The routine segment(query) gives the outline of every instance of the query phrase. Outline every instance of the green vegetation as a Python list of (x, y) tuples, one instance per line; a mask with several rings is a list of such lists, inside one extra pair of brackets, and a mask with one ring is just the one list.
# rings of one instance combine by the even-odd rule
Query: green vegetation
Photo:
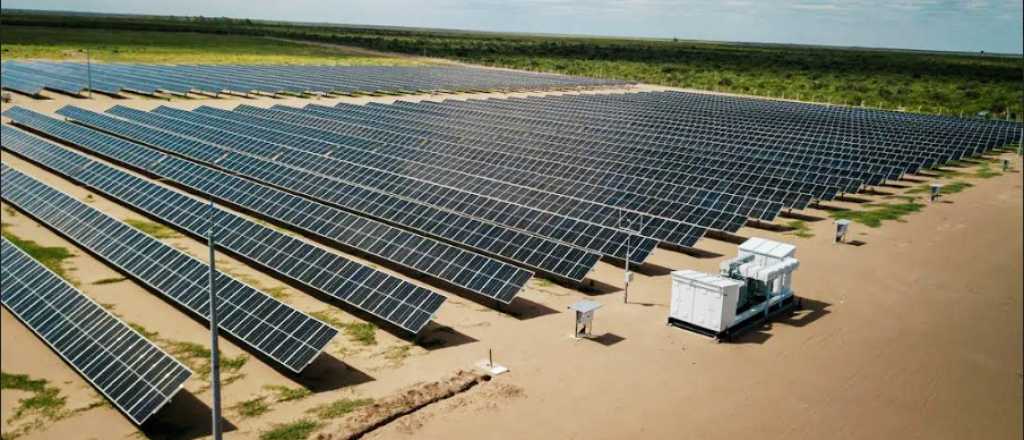
[(348, 336), (350, 340), (358, 342), (363, 345), (377, 345), (376, 334), (377, 327), (373, 323), (345, 322), (338, 318), (329, 310), (322, 310), (309, 314), (312, 316), (336, 328), (340, 329)]
[(72, 281), (68, 273), (68, 269), (64, 265), (66, 260), (73, 256), (67, 248), (56, 246), (53, 247), (43, 246), (34, 241), (20, 238), (12, 232), (7, 229), (6, 225), (0, 225), (0, 234), (6, 239), (53, 272), (65, 280)]
[(42, 379), (33, 379), (27, 375), (19, 374), (11, 374), (0, 371), (0, 389), (5, 389), (25, 391), (36, 393), (41, 392), (46, 388), (47, 381)]
[(1019, 57), (890, 50), (875, 50), (759, 44), (693, 42), (670, 40), (547, 36), (391, 28), (385, 29), (335, 25), (306, 25), (225, 18), (79, 15), (40, 12), (4, 11), (0, 36), (4, 58), (67, 58), (70, 50), (89, 47), (98, 59), (119, 61), (200, 62), (332, 62), (344, 49), (255, 38), (272, 37), (450, 59), (480, 64), (757, 95), (948, 114), (990, 112), (994, 117), (1020, 117), (1023, 93), (1020, 73), (1022, 65)]
[(321, 419), (330, 419), (339, 417), (349, 413), (359, 408), (373, 403), (373, 399), (342, 399), (310, 409), (308, 412), (313, 413)]
[(37, 414), (51, 420), (59, 419), (66, 403), (66, 398), (60, 395), (60, 390), (55, 387), (51, 387), (45, 379), (33, 379), (27, 375), (15, 374), (0, 372), (0, 389), (7, 389), (23, 391), (33, 393), (29, 397), (21, 399), (10, 420), (18, 420), (30, 414)]
[(275, 425), (271, 430), (260, 433), (260, 440), (304, 440), (308, 438), (311, 433), (320, 427), (320, 423), (316, 421), (308, 419), (303, 419), (291, 423)]
[(164, 225), (143, 220), (131, 219), (127, 219), (123, 221), (133, 227), (155, 238), (160, 239), (175, 238), (181, 235), (174, 230)]
[(236, 404), (232, 408), (238, 415), (244, 418), (255, 417), (266, 413), (271, 410), (271, 404), (291, 401), (300, 400), (312, 394), (309, 390), (301, 387), (291, 388), (280, 385), (265, 385), (264, 389), (272, 392), (273, 396), (259, 396)]
[(44, 379), (35, 379), (25, 374), (11, 374), (0, 371), (0, 389), (21, 391), (31, 393), (29, 397), (21, 398), (13, 409), (13, 413), (5, 420), (7, 427), (14, 429), (0, 433), (0, 438), (7, 440), (12, 440), (27, 434), (46, 425), (71, 416), (97, 408), (111, 405), (102, 397), (98, 396), (96, 400), (87, 405), (70, 410), (66, 409), (67, 401), (66, 397), (61, 395), (60, 389), (49, 385), (48, 381)]
[(986, 179), (1002, 175), (1002, 172), (991, 169), (991, 163), (986, 161), (979, 168), (972, 176), (975, 177)]
[(274, 393), (276, 402), (285, 402), (303, 399), (304, 398), (312, 394), (308, 389), (300, 387), (292, 388), (280, 385), (267, 385), (263, 388)]
[[(211, 371), (211, 351), (203, 345), (189, 342), (160, 340), (161, 344), (167, 349), (170, 354), (180, 360), (191, 368), (198, 376), (204, 380), (209, 380), (209, 376)], [(235, 357), (225, 356), (222, 352), (220, 355), (220, 366), (222, 374), (229, 375), (235, 373), (245, 365), (249, 357), (245, 353)]]
[[(950, 183), (944, 184), (940, 190), (940, 194), (946, 195), (959, 193), (966, 189), (974, 186), (975, 185), (962, 181), (955, 181)], [(906, 194), (918, 194), (930, 192), (930, 185), (921, 185), (905, 191)]]
[(110, 278), (106, 278), (98, 280), (91, 284), (97, 285), (101, 285), (118, 283), (127, 280), (123, 277), (112, 277)]
[(277, 286), (279, 287), (267, 288), (262, 289), (265, 293), (274, 298), (280, 300), (284, 299), (290, 296), (287, 291), (289, 287), (285, 286)]
[(259, 397), (249, 400), (243, 401), (233, 406), (232, 408), (240, 417), (245, 418), (255, 417), (264, 414), (270, 410), (270, 406), (267, 402), (265, 397)]
[(85, 54), (82, 49), (88, 50), (90, 59), (109, 62), (187, 63), (233, 64), (250, 63), (293, 64), (341, 64), (350, 65), (415, 64), (405, 59), (373, 56), (337, 48), (269, 39), (256, 36), (232, 35), (220, 35), (186, 32), (174, 33), (150, 31), (121, 30), (78, 29), (51, 27), (8, 26), (5, 11), (4, 25), (0, 30), (0, 48), (4, 59), (49, 59), (85, 61)]
[(920, 211), (925, 205), (917, 202), (915, 198), (911, 197), (905, 197), (903, 203), (873, 203), (864, 205), (869, 209), (859, 210), (835, 211), (829, 214), (836, 219), (848, 219), (872, 227), (879, 227), (883, 221), (889, 220), (898, 221), (902, 221), (902, 217), (912, 213)]
[(400, 366), (411, 354), (412, 345), (408, 344), (403, 344), (390, 347), (383, 351), (381, 354), (388, 362), (391, 366), (396, 367)]
[(814, 236), (814, 234), (810, 229), (806, 222), (802, 220), (791, 220), (793, 221), (785, 222), (785, 226), (791, 230), (785, 233), (788, 235), (792, 235), (801, 238), (810, 238)]
[(377, 345), (376, 334), (376, 326), (372, 323), (349, 323), (344, 328), (344, 330), (351, 340), (358, 342), (363, 345)]
[(159, 332), (151, 331), (139, 324), (131, 322), (128, 322), (127, 325), (136, 331), (141, 335), (148, 340), (156, 342), (159, 336)]

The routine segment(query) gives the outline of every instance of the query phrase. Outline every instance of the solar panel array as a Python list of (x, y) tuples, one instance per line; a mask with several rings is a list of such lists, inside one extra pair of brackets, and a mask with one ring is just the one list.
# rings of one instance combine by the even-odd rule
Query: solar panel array
[(3, 305), (136, 424), (141, 424), (172, 399), (192, 373), (187, 368), (95, 302), (3, 237), (0, 241), (0, 297)]
[[(682, 92), (647, 92), (618, 94), (570, 94), (523, 98), (383, 104), (259, 108), (242, 104), (231, 111), (205, 106), (189, 111), (163, 107), (147, 112), (116, 105), (103, 115), (68, 106), (58, 112), (79, 124), (118, 136), (95, 141), (100, 134), (78, 126), (74, 131), (20, 109), (8, 112), (16, 121), (74, 144), (84, 144), (100, 154), (207, 194), (216, 192), (192, 179), (158, 171), (163, 162), (191, 168), (255, 188), (246, 192), (274, 190), (321, 211), (327, 208), (380, 221), (552, 276), (581, 281), (601, 256), (643, 262), (658, 243), (690, 247), (708, 231), (736, 232), (750, 218), (771, 220), (783, 209), (802, 209), (815, 200), (825, 200), (951, 160), (973, 155), (1010, 143), (1021, 134), (1021, 124), (930, 116)], [(275, 209), (254, 207), (241, 196), (216, 195), (274, 220)], [(133, 152), (147, 147), (173, 154), (165, 159), (132, 159)], [(308, 232), (310, 227), (288, 223)]]
[[(262, 155), (248, 154), (244, 140), (231, 142), (239, 149), (227, 149), (220, 146), (231, 138), (219, 143), (202, 141), (198, 136), (218, 135), (217, 130), (196, 130), (193, 137), (173, 134), (163, 128), (177, 129), (176, 120), (155, 115), (150, 125), (143, 125), (70, 108), (60, 110), (81, 123), (171, 152), (185, 158), (319, 201), (344, 210), (371, 217), (483, 253), (494, 256), (561, 278), (579, 281), (593, 268), (601, 255), (574, 246), (466, 216), (450, 210), (404, 198), (382, 191), (331, 180), (322, 175), (284, 164)], [(585, 235), (595, 230), (568, 229), (569, 225), (550, 222), (553, 233), (585, 242), (606, 239), (597, 235)], [(39, 119), (24, 109), (13, 109), (6, 113), (18, 121)], [(655, 243), (637, 243), (651, 249)], [(112, 155), (117, 158), (119, 152), (113, 150)]]
[[(505, 185), (494, 179), (476, 179), (466, 174), (451, 175), (436, 166), (425, 173), (412, 166), (367, 164), (366, 160), (382, 158), (368, 149), (355, 149), (348, 145), (325, 141), (259, 126), (260, 121), (246, 124), (166, 107), (161, 107), (149, 113), (118, 106), (107, 112), (124, 118), (206, 141), (291, 167), (295, 171), (324, 176), (330, 185), (344, 184), (390, 193), (408, 200), (427, 204), (459, 214), (471, 216), (497, 224), (534, 233), (554, 229), (567, 243), (607, 255), (625, 256), (624, 234), (611, 223), (615, 213), (595, 204), (580, 205), (559, 197), (555, 194), (539, 192), (526, 187)], [(666, 222), (652, 223), (649, 227), (683, 243), (694, 243), (701, 233), (692, 226)], [(499, 198), (491, 196), (488, 187), (500, 187), (520, 197)], [(634, 254), (644, 258), (654, 246), (654, 242), (647, 242)], [(444, 182), (431, 178), (431, 173), (443, 174)], [(566, 214), (572, 210), (577, 211), (575, 216)]]
[[(218, 226), (216, 246), (260, 265), (281, 277), (338, 300), (409, 332), (418, 333), (431, 319), (444, 301), (444, 297), (429, 290), (329, 252), (322, 248), (221, 209), (215, 209), (212, 219)], [(207, 233), (211, 209), (201, 201), (98, 162), (5, 125), (2, 144), (4, 148), (143, 212), (150, 216), (200, 237)]]
[[(203, 319), (208, 318), (208, 265), (4, 164), (0, 164), (2, 168), (0, 197), (149, 288)], [(265, 294), (218, 271), (216, 279), (221, 330), (289, 370), (300, 372), (317, 357), (329, 341), (337, 334), (337, 330)]]
[(291, 65), (179, 65), (82, 63), (76, 62), (11, 61), (3, 63), (0, 78), (4, 88), (36, 96), (44, 89), (79, 95), (88, 89), (103, 93), (117, 94), (123, 91), (146, 94), (165, 92), (181, 94), (195, 92), (218, 94), (227, 92), (242, 93), (343, 93), (504, 90), (539, 90), (626, 84), (621, 81), (532, 72), (466, 67), (422, 67)]
[[(330, 242), (430, 276), (484, 297), (510, 303), (532, 275), (529, 271), (376, 221), (361, 217), (278, 190), (150, 149), (39, 115), (25, 114), (17, 117), (26, 124), (54, 133), (62, 139), (78, 142), (82, 149), (126, 164), (209, 197), (213, 197), (286, 225), (291, 226)], [(404, 282), (395, 286), (411, 293), (401, 302), (423, 311), (408, 314), (411, 326), (401, 323), (400, 327), (410, 329), (423, 327), (444, 299), (423, 289), (410, 290)], [(5, 125), (2, 146), (23, 156), (44, 150), (48, 153), (59, 147)], [(374, 287), (350, 280), (335, 287), (331, 296), (347, 301), (349, 296), (363, 298), (368, 296), (358, 291)], [(113, 118), (70, 107), (61, 110), (63, 114), (95, 122)], [(304, 249), (297, 253), (310, 262), (316, 262), (321, 251)], [(279, 241), (289, 240), (275, 231), (262, 231), (262, 226), (255, 224), (252, 228), (261, 229), (262, 234)], [(403, 310), (384, 301), (381, 306), (390, 313)], [(246, 246), (246, 252), (257, 253), (256, 249)], [(201, 208), (196, 205), (195, 212), (202, 213)]]

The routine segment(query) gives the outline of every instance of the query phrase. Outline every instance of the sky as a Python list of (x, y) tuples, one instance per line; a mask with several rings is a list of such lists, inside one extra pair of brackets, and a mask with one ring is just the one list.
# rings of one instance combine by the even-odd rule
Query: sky
[(786, 43), (977, 52), (1023, 53), (1024, 47), (1022, 0), (1010, 0), (631, 0), (358, 0), (340, 1), (318, 0), (193, 0), (153, 1), (131, 0), (4, 0), (3, 8), (51, 9), (96, 12), (218, 16), (293, 21), (305, 21), (514, 32), (668, 38), (726, 41)]

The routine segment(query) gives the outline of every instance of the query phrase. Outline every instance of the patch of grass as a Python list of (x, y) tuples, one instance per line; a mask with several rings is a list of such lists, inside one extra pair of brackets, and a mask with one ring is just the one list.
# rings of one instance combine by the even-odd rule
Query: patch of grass
[(98, 280), (91, 284), (97, 285), (101, 285), (118, 283), (127, 280), (123, 277), (112, 277), (110, 278), (106, 278)]
[(321, 419), (330, 419), (339, 417), (349, 413), (359, 408), (373, 403), (373, 399), (349, 399), (345, 398), (310, 409), (308, 412), (316, 415)]
[(285, 286), (277, 286), (279, 287), (267, 288), (261, 289), (266, 293), (272, 297), (279, 300), (284, 299), (290, 296), (287, 291), (289, 287)]
[(376, 334), (376, 325), (369, 323), (349, 323), (344, 328), (344, 332), (348, 335), (351, 340), (358, 342), (363, 345), (377, 345)]
[(341, 328), (345, 327), (346, 323), (338, 318), (329, 310), (321, 310), (313, 312), (309, 315), (324, 322), (336, 328)]
[(984, 162), (973, 175), (973, 177), (986, 179), (1003, 175), (1001, 171), (993, 170), (990, 162)]
[[(180, 360), (187, 365), (201, 378), (208, 381), (212, 367), (210, 358), (212, 353), (208, 348), (200, 344), (190, 342), (159, 340), (158, 342), (165, 347), (170, 354)], [(248, 362), (248, 356), (244, 354), (234, 357), (226, 356), (221, 352), (220, 359), (220, 366), (222, 374), (229, 375), (235, 373), (243, 367)]]
[[(946, 195), (959, 193), (966, 189), (974, 186), (975, 185), (962, 181), (954, 181), (943, 185), (940, 190), (940, 194)], [(922, 194), (930, 192), (930, 185), (920, 185), (903, 192), (906, 194)]]
[(381, 354), (393, 366), (400, 366), (404, 360), (410, 356), (411, 354), (412, 345), (406, 344), (386, 348)]
[(912, 213), (919, 211), (925, 206), (914, 199), (901, 203), (890, 204), (886, 203), (880, 204), (868, 204), (864, 206), (869, 209), (859, 210), (837, 211), (830, 213), (831, 217), (837, 219), (846, 219), (860, 223), (870, 227), (879, 227), (883, 221), (902, 221), (903, 217)]
[(285, 402), (299, 400), (309, 396), (313, 393), (309, 390), (301, 387), (291, 388), (280, 385), (267, 385), (263, 388), (274, 393), (276, 402)]
[(9, 389), (30, 392), (31, 396), (19, 400), (18, 406), (14, 410), (11, 420), (18, 420), (30, 414), (38, 414), (50, 420), (56, 420), (62, 417), (66, 403), (66, 397), (60, 395), (60, 389), (49, 385), (48, 381), (44, 379), (34, 379), (27, 375), (19, 374), (11, 374), (0, 372), (0, 389)]
[(929, 171), (936, 174), (938, 178), (947, 179), (958, 177), (961, 177), (967, 175), (966, 173), (958, 170), (949, 169), (945, 168), (934, 168)]
[(155, 331), (151, 331), (139, 324), (131, 322), (128, 322), (127, 325), (136, 331), (148, 340), (152, 341), (156, 341), (159, 337), (159, 333)]
[(159, 224), (143, 220), (131, 219), (127, 219), (123, 221), (133, 227), (157, 239), (163, 239), (179, 237), (181, 235), (169, 227)]
[(4, 389), (17, 390), (31, 392), (41, 392), (47, 387), (47, 381), (43, 379), (32, 379), (30, 376), (22, 374), (11, 374), (0, 371), (0, 389)]
[(793, 221), (785, 222), (785, 226), (793, 230), (786, 232), (786, 235), (792, 235), (801, 238), (810, 238), (814, 236), (806, 222), (802, 220), (791, 220)]
[(51, 418), (58, 418), (66, 403), (66, 397), (60, 395), (60, 390), (56, 388), (48, 387), (28, 398), (22, 399), (19, 406), (15, 411), (14, 418), (19, 418), (28, 413), (37, 412)]
[(258, 397), (256, 398), (240, 402), (231, 408), (242, 418), (249, 418), (258, 416), (264, 414), (270, 410), (270, 406), (264, 397)]
[(58, 246), (43, 246), (34, 241), (20, 238), (5, 227), (0, 227), (0, 231), (3, 237), (22, 250), (53, 272), (65, 280), (72, 281), (68, 273), (68, 269), (64, 265), (66, 260), (73, 256), (70, 251), (66, 248)]
[(955, 194), (961, 192), (966, 189), (975, 186), (967, 182), (960, 181), (956, 181), (945, 185), (940, 189), (940, 194), (948, 195), (949, 194)]
[(320, 422), (309, 419), (302, 419), (297, 421), (289, 423), (276, 425), (271, 429), (260, 434), (260, 440), (305, 440), (317, 429), (321, 426)]
[(376, 336), (376, 331), (377, 327), (372, 323), (346, 322), (338, 318), (329, 310), (322, 310), (309, 314), (312, 316), (332, 326), (341, 330), (352, 340), (368, 346), (377, 344)]

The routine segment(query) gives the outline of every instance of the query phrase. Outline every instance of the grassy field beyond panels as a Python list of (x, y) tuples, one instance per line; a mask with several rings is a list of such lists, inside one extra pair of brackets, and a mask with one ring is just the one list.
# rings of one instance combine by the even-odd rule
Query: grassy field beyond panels
[(254, 36), (208, 34), (202, 33), (111, 30), (14, 26), (0, 26), (0, 48), (5, 61), (16, 59), (47, 59), (84, 61), (85, 56), (81, 49), (88, 49), (93, 60), (111, 62), (244, 64), (249, 63), (287, 64), (394, 65), (415, 65), (415, 61), (398, 57), (369, 56), (363, 51), (352, 51), (337, 47), (289, 42)]

